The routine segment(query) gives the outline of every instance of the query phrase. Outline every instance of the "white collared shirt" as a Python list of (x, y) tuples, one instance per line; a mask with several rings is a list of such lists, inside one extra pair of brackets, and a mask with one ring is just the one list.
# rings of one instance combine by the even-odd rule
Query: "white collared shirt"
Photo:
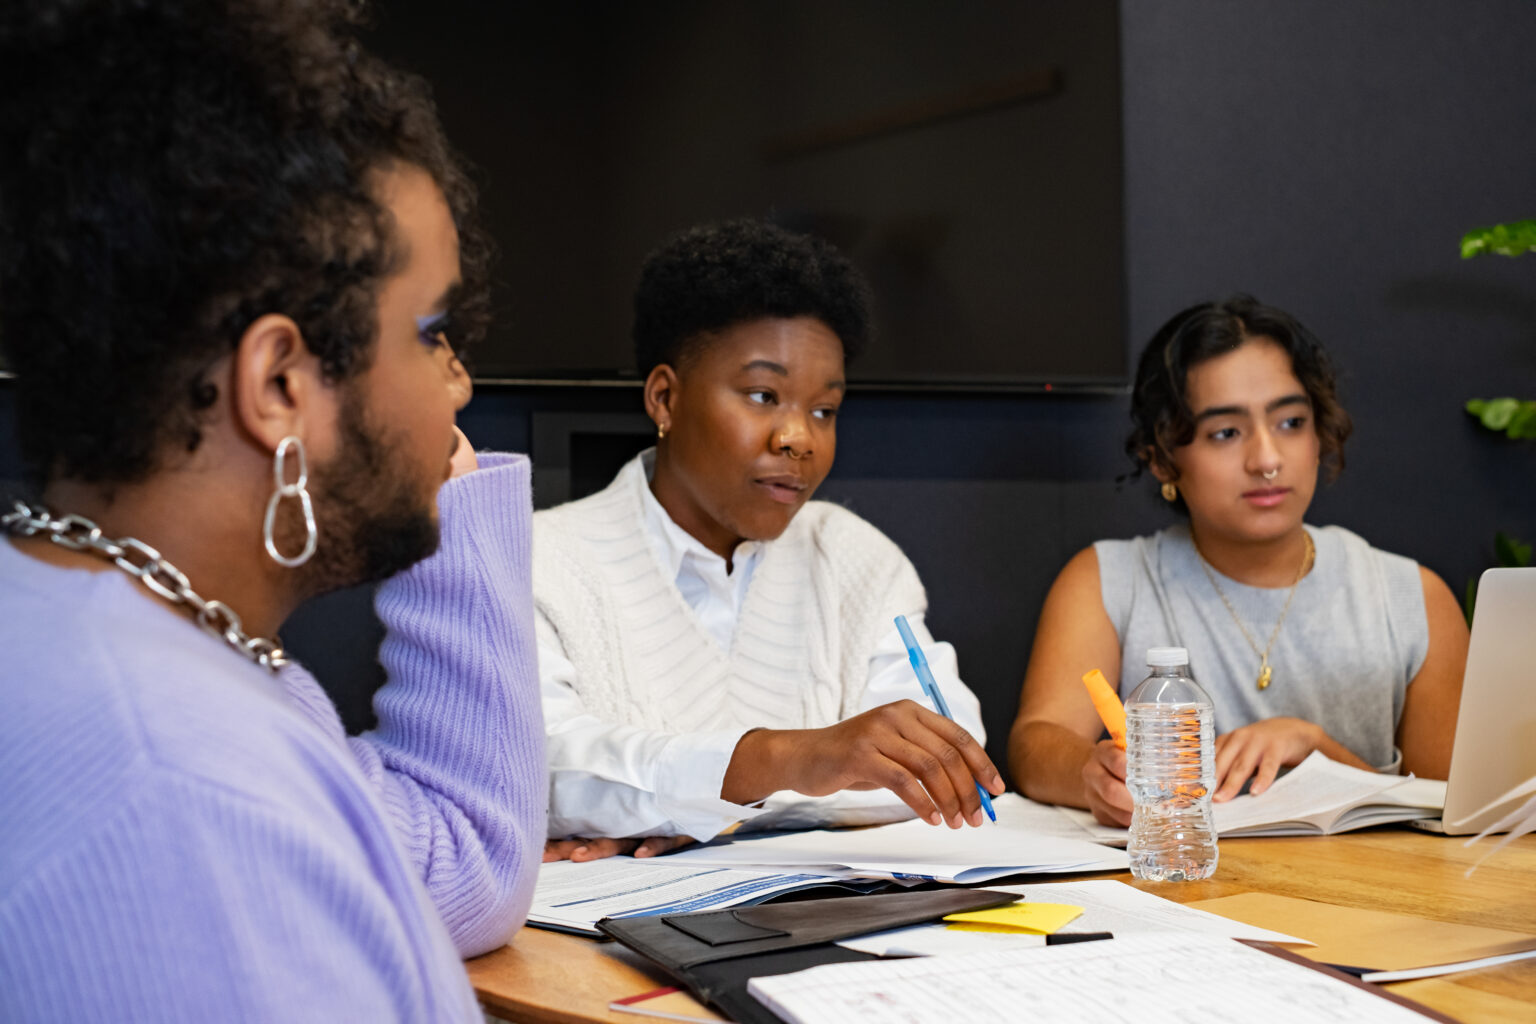
[(761, 545), (754, 541), (742, 541), (732, 553), (731, 569), (727, 571), (726, 560), (703, 545), (699, 540), (675, 523), (647, 487), (642, 494), (645, 536), (659, 562), (708, 633), (723, 651), (729, 652), (737, 618), (760, 554)]
[[(755, 807), (722, 801), (719, 789), (744, 728), (696, 734), (668, 734), (600, 719), (585, 706), (574, 685), (577, 673), (552, 625), (540, 614), (537, 619), (540, 676), (551, 772), (550, 838), (572, 836), (639, 836), (684, 834), (707, 839), (735, 822), (773, 812), (774, 827), (873, 823), (913, 816), (890, 791), (849, 791), (817, 799), (790, 792), (777, 793)], [(659, 563), (712, 639), (728, 654), (743, 601), (766, 542), (743, 542), (734, 550), (729, 573), (724, 560), (675, 523), (646, 486), (642, 495), (643, 532)], [(894, 626), (872, 648), (864, 690), (855, 714), (904, 698), (932, 708), (912, 671), (904, 644)], [(984, 744), (979, 700), (959, 678), (953, 646), (933, 640), (925, 625), (921, 607), (904, 611), (957, 722)]]

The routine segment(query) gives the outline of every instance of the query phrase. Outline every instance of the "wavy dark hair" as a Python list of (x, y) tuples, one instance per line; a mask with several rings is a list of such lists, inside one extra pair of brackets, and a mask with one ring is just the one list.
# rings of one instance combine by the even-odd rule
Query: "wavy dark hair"
[(646, 258), (635, 294), (633, 336), (637, 367), (642, 378), (660, 363), (675, 366), (714, 333), (735, 325), (764, 318), (814, 317), (824, 322), (841, 341), (845, 362), (853, 362), (872, 335), (869, 287), (860, 273), (831, 243), (815, 236), (793, 232), (761, 220), (738, 219), (691, 228), (670, 238)]
[(16, 4), (0, 17), (0, 226), (0, 343), (18, 379), (18, 434), (29, 472), (42, 480), (69, 478), (108, 485), (142, 479), (201, 442), (203, 416), (219, 395), (208, 373), (259, 316), (277, 312), (293, 318), (329, 380), (342, 381), (372, 364), (377, 291), (400, 261), (389, 214), (371, 192), (372, 175), (396, 162), (418, 165), (442, 188), (460, 233), (464, 285), (453, 315), (462, 344), (483, 327), (488, 244), (475, 225), (475, 191), (443, 136), (428, 88), (363, 51), (353, 35), (361, 5), (340, 0), (59, 0)]
[[(1351, 419), (1338, 398), (1336, 372), (1319, 339), (1292, 315), (1245, 295), (1236, 295), (1222, 301), (1201, 303), (1179, 312), (1158, 330), (1140, 356), (1130, 408), (1133, 427), (1124, 448), (1136, 465), (1133, 477), (1156, 462), (1172, 470), (1174, 449), (1191, 442), (1195, 432), (1194, 414), (1185, 395), (1189, 369), (1208, 359), (1230, 352), (1253, 338), (1267, 339), (1279, 345), (1289, 356), (1293, 370), (1311, 402), (1322, 464), (1327, 480), (1335, 479), (1344, 466), (1344, 445), (1352, 429)], [(1173, 504), (1181, 513), (1188, 511), (1181, 494)]]

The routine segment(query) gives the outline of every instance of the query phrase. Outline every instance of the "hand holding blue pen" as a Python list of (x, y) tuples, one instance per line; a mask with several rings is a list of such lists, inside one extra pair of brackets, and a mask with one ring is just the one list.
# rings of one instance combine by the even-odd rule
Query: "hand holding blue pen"
[[(895, 619), (895, 624), (906, 648), (914, 671), (925, 693), (933, 703), (937, 712), (950, 721), (954, 719), (934, 678), (921, 648), (904, 615), (898, 615)], [(978, 781), (976, 786), (982, 805), (990, 819), (995, 823), (997, 818), (990, 796)]]

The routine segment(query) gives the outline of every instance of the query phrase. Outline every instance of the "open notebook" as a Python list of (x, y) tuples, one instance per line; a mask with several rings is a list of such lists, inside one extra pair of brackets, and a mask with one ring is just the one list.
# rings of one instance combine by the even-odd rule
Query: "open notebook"
[[(1371, 826), (1438, 816), (1444, 804), (1446, 782), (1375, 773), (1340, 764), (1315, 751), (1261, 795), (1244, 795), (1214, 806), (1215, 823), (1221, 837), (1308, 835), (1332, 834)], [(1088, 811), (1064, 808), (1063, 812), (1100, 843), (1125, 844), (1128, 830), (1099, 825)]]

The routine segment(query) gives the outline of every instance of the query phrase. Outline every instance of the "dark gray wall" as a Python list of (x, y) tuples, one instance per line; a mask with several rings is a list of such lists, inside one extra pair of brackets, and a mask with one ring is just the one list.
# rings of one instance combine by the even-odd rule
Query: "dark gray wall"
[(1313, 519), (1350, 525), (1380, 546), (1417, 556), (1457, 585), (1485, 563), (1495, 529), (1536, 534), (1535, 448), (1483, 435), (1460, 407), (1465, 397), (1536, 393), (1536, 256), (1459, 261), (1456, 242), (1467, 228), (1536, 214), (1536, 5), (1517, 0), (1463, 2), (1283, 0), (1230, 4), (1212, 0), (1122, 4), (1129, 308), (1132, 338), (1145, 338), (1173, 310), (1214, 293), (1241, 288), (1297, 313), (1326, 341), (1344, 371), (1345, 398), (1358, 426), (1344, 479), (1318, 501)]
[[(1536, 6), (1521, 0), (1452, 3), (1305, 0), (1136, 2), (1122, 4), (1126, 240), (1131, 349), (1183, 304), (1240, 288), (1296, 312), (1326, 340), (1345, 372), (1345, 397), (1358, 425), (1344, 478), (1319, 495), (1311, 520), (1346, 524), (1383, 547), (1418, 557), (1457, 587), (1488, 563), (1495, 529), (1536, 539), (1536, 447), (1484, 434), (1460, 409), (1469, 395), (1536, 395), (1536, 256), (1459, 262), (1455, 243), (1466, 227), (1536, 215), (1536, 60)], [(840, 423), (840, 455), (822, 496), (849, 503), (907, 548), (929, 587), (934, 633), (957, 643), (964, 673), (984, 699), (993, 755), (1000, 763), (1039, 606), (1054, 573), (1072, 552), (1098, 537), (1149, 531), (1168, 520), (1145, 481), (1116, 489), (1127, 402), (1120, 398), (854, 394)], [(284, 635), (333, 685), (352, 722), (365, 720), (373, 637), (358, 625), (356, 594), (302, 610)], [(608, 417), (638, 408), (634, 391), (482, 390), (463, 418), (477, 444), (528, 450), (537, 416)]]

